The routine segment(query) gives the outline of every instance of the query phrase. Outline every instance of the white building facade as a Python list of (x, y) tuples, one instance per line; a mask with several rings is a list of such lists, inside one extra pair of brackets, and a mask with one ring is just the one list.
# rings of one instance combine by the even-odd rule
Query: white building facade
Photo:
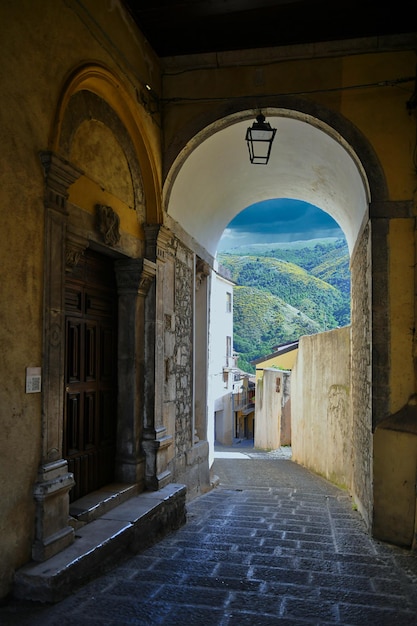
[(220, 268), (216, 265), (211, 277), (210, 310), (208, 365), (208, 392), (207, 396), (208, 408), (208, 439), (210, 446), (210, 467), (214, 459), (214, 441), (227, 445), (232, 445), (234, 428), (233, 421), (232, 398), (233, 386), (236, 368), (233, 352), (233, 283), (224, 268)]

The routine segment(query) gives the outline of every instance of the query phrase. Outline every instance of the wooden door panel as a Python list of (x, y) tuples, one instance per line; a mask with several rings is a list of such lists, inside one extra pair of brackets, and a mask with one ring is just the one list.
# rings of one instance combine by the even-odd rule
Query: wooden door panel
[(64, 453), (67, 458), (79, 452), (80, 448), (80, 428), (81, 406), (81, 393), (67, 393), (66, 412), (66, 418), (64, 434)]
[(112, 309), (114, 305), (114, 299), (108, 294), (101, 293), (97, 291), (88, 290), (86, 294), (85, 305), (85, 314), (93, 316), (108, 316)]
[(100, 430), (99, 435), (100, 443), (104, 444), (106, 442), (114, 442), (115, 438), (115, 421), (114, 417), (116, 408), (115, 406), (114, 397), (111, 391), (102, 391), (100, 395)]
[(71, 287), (67, 286), (65, 294), (65, 307), (67, 315), (69, 314), (76, 315), (81, 315), (82, 313), (83, 302), (82, 301), (82, 292), (79, 286)]
[(99, 453), (97, 449), (94, 449), (92, 452), (85, 456), (85, 460), (86, 464), (85, 470), (87, 485), (87, 491), (89, 492), (93, 491), (98, 488), (100, 475), (99, 470)]
[(100, 370), (101, 382), (110, 381), (112, 380), (114, 373), (114, 367), (113, 356), (115, 353), (115, 335), (114, 328), (103, 326), (101, 327), (100, 342), (100, 352), (99, 356), (100, 362)]
[(88, 455), (84, 453), (79, 455), (77, 459), (77, 472), (76, 476), (78, 480), (78, 497), (81, 497), (89, 492), (88, 459)]
[(92, 391), (84, 393), (84, 409), (83, 432), (83, 441), (81, 447), (82, 450), (88, 451), (95, 448), (98, 444), (97, 435), (97, 421), (96, 398), (96, 392), (90, 392)]
[(81, 368), (81, 355), (83, 347), (83, 325), (81, 320), (68, 318), (66, 326), (66, 362), (67, 360), (66, 369), (67, 374), (66, 379), (67, 383), (71, 383), (80, 382), (82, 377)]
[(89, 321), (85, 326), (84, 333), (85, 331), (85, 381), (95, 381), (97, 377), (97, 324)]
[(116, 393), (117, 389), (116, 352), (117, 325), (116, 312), (117, 299), (111, 263), (104, 261), (105, 272), (98, 256), (91, 252), (76, 269), (72, 277), (67, 279), (65, 295), (66, 317), (66, 354), (64, 436), (64, 455), (68, 461), (69, 471), (73, 472), (76, 484), (70, 493), (70, 501), (74, 500), (111, 482), (114, 477), (114, 462), (116, 447)]

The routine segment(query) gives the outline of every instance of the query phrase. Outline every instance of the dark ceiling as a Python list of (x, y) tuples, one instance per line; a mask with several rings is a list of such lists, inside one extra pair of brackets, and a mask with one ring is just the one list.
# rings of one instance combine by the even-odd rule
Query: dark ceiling
[(158, 0), (124, 0), (125, 5), (152, 47), (160, 57), (209, 52), (214, 52), (322, 42), (364, 37), (390, 35), (416, 32), (415, 10), (416, 0), (381, 1), (369, 0)]

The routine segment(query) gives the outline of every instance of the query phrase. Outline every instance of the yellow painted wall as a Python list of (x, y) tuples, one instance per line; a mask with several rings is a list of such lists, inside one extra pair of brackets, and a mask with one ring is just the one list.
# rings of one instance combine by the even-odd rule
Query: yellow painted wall
[(265, 369), (274, 367), (278, 369), (291, 370), (293, 367), (297, 357), (298, 349), (293, 350), (281, 355), (272, 357), (261, 362), (256, 364), (256, 380), (263, 376), (263, 370)]
[(416, 496), (417, 464), (417, 433), (402, 432), (385, 428), (377, 428), (374, 438), (374, 495), (375, 503), (373, 523), (373, 531), (379, 539), (398, 545), (411, 546), (413, 541), (415, 528)]
[(84, 175), (72, 185), (69, 196), (69, 201), (74, 204), (82, 208), (93, 216), (95, 213), (95, 206), (97, 203), (111, 206), (120, 218), (120, 229), (143, 240), (143, 232), (136, 212), (118, 197), (101, 188), (99, 184)]
[(411, 395), (415, 392), (415, 380), (413, 354), (414, 329), (414, 282), (415, 278), (414, 257), (414, 219), (394, 219), (390, 221), (389, 240), (389, 264), (391, 291), (389, 300), (391, 327), (391, 359), (390, 378), (391, 400), (390, 413), (393, 414), (406, 404)]
[[(384, 86), (385, 82), (397, 78), (414, 77), (415, 73), (416, 56), (414, 51), (400, 51), (394, 54), (389, 52), (346, 57), (343, 63), (343, 84), (347, 86), (363, 84), (376, 85), (365, 89), (344, 90), (340, 108), (341, 112), (365, 133), (374, 148), (386, 174), (390, 197), (398, 200), (411, 199), (415, 181), (415, 175), (410, 165), (410, 153), (404, 146), (411, 148), (412, 137), (415, 133), (415, 120), (407, 113), (406, 102), (412, 94), (412, 83), (402, 84), (394, 86)], [(391, 141), (395, 135), (396, 141)]]
[[(394, 79), (415, 76), (416, 55), (414, 50), (391, 52), (369, 52), (325, 57), (318, 54), (316, 58), (308, 58), (308, 53), (295, 58), (289, 49), (268, 55), (268, 64), (265, 64), (265, 54), (261, 51), (251, 55), (252, 63), (243, 62), (238, 53), (217, 56), (215, 65), (209, 57), (196, 69), (175, 73), (172, 67), (164, 76), (163, 82), (164, 98), (177, 98), (175, 103), (166, 107), (165, 130), (165, 145), (170, 145), (179, 129), (188, 120), (202, 115), (206, 108), (215, 104), (204, 99), (267, 94), (274, 96), (302, 94), (303, 99), (312, 101), (340, 113), (354, 124), (369, 140), (386, 173), (391, 199), (411, 199), (416, 180), (410, 164), (413, 137), (415, 133), (415, 119), (406, 111), (406, 102), (412, 93), (413, 82), (393, 86), (386, 83)], [(186, 98), (192, 98), (195, 102), (187, 102)], [(181, 66), (179, 60), (176, 66), (177, 71)]]

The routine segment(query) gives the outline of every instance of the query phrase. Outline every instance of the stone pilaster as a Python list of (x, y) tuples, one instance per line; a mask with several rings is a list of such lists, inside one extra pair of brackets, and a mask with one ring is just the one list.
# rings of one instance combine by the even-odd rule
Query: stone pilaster
[(66, 231), (67, 215), (66, 206), (69, 188), (83, 173), (54, 152), (42, 152), (40, 156), (45, 178), (45, 251), (44, 274), (44, 337), (42, 416), (42, 459), (37, 481), (34, 487), (34, 496), (36, 503), (36, 517), (35, 540), (33, 545), (32, 554), (34, 560), (43, 561), (57, 553), (70, 544), (74, 538), (74, 531), (68, 524), (69, 502), (68, 493), (74, 484), (73, 475), (69, 473), (67, 463), (62, 457), (64, 362), (64, 283), (66, 260)]
[(173, 441), (172, 436), (168, 434), (163, 418), (164, 387), (165, 373), (164, 350), (164, 331), (165, 327), (163, 290), (164, 280), (164, 265), (166, 261), (172, 236), (170, 232), (162, 226), (156, 225), (149, 225), (145, 227), (146, 239), (146, 257), (155, 262), (156, 272), (156, 281), (152, 286), (147, 297), (145, 319), (145, 352), (146, 366), (144, 396), (145, 401), (144, 412), (144, 430), (142, 444), (146, 457), (145, 481), (147, 488), (154, 490), (160, 489), (170, 481), (171, 473), (168, 468), (167, 452)]
[(142, 425), (143, 380), (146, 375), (143, 346), (145, 310), (145, 299), (151, 285), (155, 279), (155, 264), (149, 261), (141, 259), (122, 259), (115, 262), (115, 269), (118, 288), (118, 371), (119, 388), (118, 393), (118, 426), (116, 468), (116, 478), (122, 482), (138, 484), (141, 489), (144, 483), (144, 458), (141, 449)]

